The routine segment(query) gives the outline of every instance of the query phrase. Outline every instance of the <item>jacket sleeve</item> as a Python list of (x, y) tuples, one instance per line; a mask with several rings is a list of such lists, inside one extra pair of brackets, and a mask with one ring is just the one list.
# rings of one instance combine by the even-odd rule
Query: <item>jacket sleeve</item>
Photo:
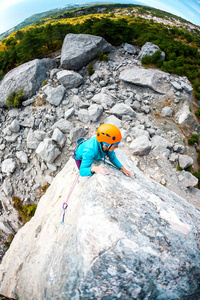
[(91, 166), (94, 160), (93, 156), (91, 155), (90, 151), (87, 150), (89, 149), (85, 149), (82, 156), (82, 160), (79, 172), (80, 174), (80, 176), (89, 176), (94, 174), (91, 171)]
[(109, 159), (113, 165), (117, 166), (116, 167), (120, 169), (120, 168), (122, 165), (119, 160), (118, 160), (114, 151), (110, 152), (108, 152), (108, 155)]

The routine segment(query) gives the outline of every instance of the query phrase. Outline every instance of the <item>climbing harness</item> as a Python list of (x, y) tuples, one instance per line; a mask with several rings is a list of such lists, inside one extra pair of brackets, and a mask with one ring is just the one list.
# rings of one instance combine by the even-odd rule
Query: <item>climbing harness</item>
[(68, 201), (73, 191), (80, 176), (79, 171), (76, 175), (75, 179), (72, 185), (66, 200), (63, 204), (62, 209), (63, 207), (63, 217), (61, 223), (63, 225), (64, 225), (65, 211), (68, 206)]

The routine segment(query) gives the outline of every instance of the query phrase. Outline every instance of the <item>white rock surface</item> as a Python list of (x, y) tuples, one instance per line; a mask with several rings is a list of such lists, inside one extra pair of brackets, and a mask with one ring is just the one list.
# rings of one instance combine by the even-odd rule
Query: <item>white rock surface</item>
[[(197, 295), (199, 287), (198, 276), (194, 276), (194, 266), (198, 275), (200, 256), (198, 235), (200, 228), (200, 213), (194, 206), (161, 185), (143, 175), (127, 158), (118, 151), (117, 155), (124, 165), (136, 174), (136, 179), (133, 180), (114, 168), (106, 166), (109, 171), (108, 177), (100, 174), (85, 178), (81, 178), (75, 188), (68, 203), (64, 226), (60, 224), (62, 218), (61, 209), (77, 172), (74, 161), (71, 159), (53, 181), (45, 196), (41, 197), (35, 216), (16, 235), (0, 266), (0, 284), (2, 293), (16, 298), (22, 294), (24, 300), (47, 299), (76, 299), (83, 298), (88, 299), (110, 297), (117, 295), (122, 299), (127, 299), (127, 293), (133, 298), (141, 299), (145, 297), (151, 299), (158, 298), (162, 299), (182, 298), (192, 294)], [(187, 265), (187, 272), (183, 271)]]

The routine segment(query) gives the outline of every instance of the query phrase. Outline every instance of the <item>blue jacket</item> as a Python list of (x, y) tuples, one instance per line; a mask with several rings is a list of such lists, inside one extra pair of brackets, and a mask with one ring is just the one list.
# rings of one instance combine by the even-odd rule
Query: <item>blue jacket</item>
[(83, 176), (88, 176), (92, 175), (91, 170), (91, 164), (92, 164), (94, 160), (100, 160), (106, 156), (107, 155), (112, 164), (116, 166), (119, 169), (122, 165), (117, 158), (115, 152), (113, 151), (109, 152), (109, 151), (104, 152), (102, 149), (101, 145), (102, 144), (97, 141), (96, 137), (92, 137), (78, 146), (75, 152), (75, 159), (78, 160), (82, 160), (80, 168), (80, 175)]

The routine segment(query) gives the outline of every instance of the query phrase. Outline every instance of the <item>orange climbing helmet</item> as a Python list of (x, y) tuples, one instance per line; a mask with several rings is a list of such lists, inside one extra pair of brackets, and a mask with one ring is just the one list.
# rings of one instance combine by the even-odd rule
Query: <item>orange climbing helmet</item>
[(120, 130), (115, 126), (110, 124), (101, 124), (97, 130), (96, 137), (98, 142), (101, 142), (106, 145), (115, 145), (119, 144), (122, 138)]

